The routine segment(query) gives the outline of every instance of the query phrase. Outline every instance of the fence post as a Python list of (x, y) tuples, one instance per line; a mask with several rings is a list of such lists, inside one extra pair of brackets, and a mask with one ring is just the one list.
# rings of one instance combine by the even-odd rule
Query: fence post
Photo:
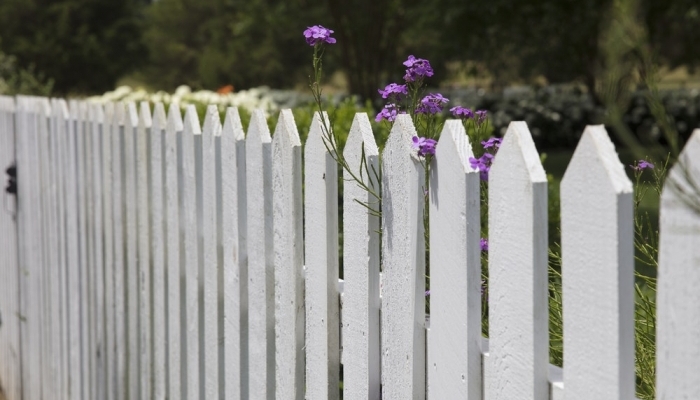
[[(343, 177), (345, 181), (343, 192), (343, 250), (344, 284), (342, 320), (343, 326), (342, 336), (343, 360), (343, 399), (348, 400), (379, 400), (381, 395), (380, 354), (380, 277), (379, 254), (380, 250), (379, 221), (378, 215), (369, 211), (365, 205), (379, 211), (380, 201), (353, 181), (348, 171), (343, 171)], [(380, 175), (379, 152), (375, 142), (370, 123), (366, 113), (357, 113), (353, 120), (343, 154), (345, 159), (355, 175), (366, 185), (378, 194), (380, 193)]]
[(657, 331), (656, 395), (658, 399), (691, 399), (700, 398), (700, 382), (697, 378), (697, 372), (700, 368), (700, 296), (698, 289), (700, 278), (700, 129), (696, 129), (686, 144), (676, 164), (668, 173), (661, 197), (660, 214), (659, 270), (658, 274)]
[(479, 174), (468, 165), (473, 153), (461, 121), (450, 120), (445, 123), (430, 169), (430, 263), (431, 267), (430, 280), (430, 328), (428, 334), (428, 393), (430, 399), (464, 399), (473, 400), (482, 398), (481, 341), (481, 263), (479, 243), (480, 237), (480, 189)]
[(562, 260), (564, 325), (564, 387), (567, 400), (590, 399), (633, 399), (635, 392), (634, 341), (633, 210), (632, 185), (603, 126), (587, 126), (562, 180), (561, 187)]
[(382, 185), (383, 279), (381, 325), (382, 329), (382, 354), (383, 400), (425, 399), (425, 251), (423, 217), (424, 201), (424, 170), (411, 147), (412, 138), (417, 133), (409, 115), (403, 114), (396, 117), (383, 154)]

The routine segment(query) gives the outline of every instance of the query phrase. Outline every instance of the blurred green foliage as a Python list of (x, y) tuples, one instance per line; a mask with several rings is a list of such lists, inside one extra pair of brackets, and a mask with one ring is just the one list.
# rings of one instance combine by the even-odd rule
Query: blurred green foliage
[(80, 94), (100, 92), (112, 89), (117, 79), (142, 65), (146, 58), (146, 50), (141, 39), (143, 2), (138, 0), (1, 0), (0, 5), (0, 35), (5, 53), (15, 56), (20, 67), (25, 68), (33, 65), (36, 72), (54, 80), (54, 90), (59, 94)]
[[(237, 90), (263, 85), (279, 88), (306, 87), (311, 67), (311, 49), (303, 42), (302, 31), (308, 26), (322, 24), (336, 31), (337, 45), (329, 46), (324, 59), (328, 77), (335, 70), (344, 70), (351, 92), (365, 99), (377, 100), (376, 89), (389, 82), (400, 80), (404, 72), (401, 63), (410, 54), (431, 60), (436, 73), (430, 84), (436, 86), (447, 77), (446, 66), (451, 61), (470, 61), (493, 77), (493, 89), (515, 82), (540, 82), (542, 78), (551, 83), (578, 81), (594, 92), (604, 70), (610, 67), (601, 48), (611, 30), (606, 27), (614, 5), (612, 0), (474, 0), (467, 2), (460, 0), (357, 0), (353, 2), (296, 0), (206, 0), (3, 0), (0, 4), (0, 35), (5, 53), (15, 56), (19, 67), (26, 70), (33, 64), (36, 73), (54, 80), (55, 94), (76, 94), (99, 93), (112, 88), (119, 78), (130, 77), (153, 89), (172, 90), (183, 83), (198, 88), (216, 89), (231, 83)], [(700, 4), (695, 0), (640, 0), (638, 8), (629, 11), (647, 33), (645, 39), (651, 52), (658, 55), (659, 65), (697, 67), (700, 57), (693, 45), (700, 41)]]
[(32, 64), (27, 69), (18, 67), (16, 57), (5, 54), (0, 47), (0, 95), (8, 95), (25, 94), (41, 96), (50, 96), (53, 85), (53, 80), (44, 78), (43, 75), (36, 73)]

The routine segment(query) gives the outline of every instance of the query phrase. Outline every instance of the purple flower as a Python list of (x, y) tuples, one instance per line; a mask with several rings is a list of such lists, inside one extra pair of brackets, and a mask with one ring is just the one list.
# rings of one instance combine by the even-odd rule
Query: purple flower
[(382, 98), (386, 99), (395, 94), (398, 98), (401, 94), (406, 95), (408, 94), (406, 85), (401, 85), (394, 83), (390, 83), (392, 84), (387, 85), (384, 90), (377, 90), (382, 96)]
[(488, 251), (489, 246), (488, 244), (488, 240), (485, 238), (480, 238), (480, 245), (481, 251), (489, 252)]
[(474, 114), (471, 109), (460, 106), (456, 106), (452, 108), (450, 110), (455, 118), (468, 119), (474, 118)]
[(407, 67), (406, 73), (404, 77), (406, 82), (412, 82), (424, 77), (429, 77), (433, 76), (433, 70), (428, 60), (417, 58), (412, 55), (410, 55), (407, 60), (402, 64)]
[(485, 110), (477, 110), (475, 113), (477, 119), (477, 123), (481, 123), (485, 120), (487, 115), (487, 111)]
[(430, 296), (430, 290), (426, 290), (425, 293), (426, 298), (428, 296)]
[(379, 122), (385, 119), (390, 122), (393, 122), (398, 114), (405, 113), (403, 112), (399, 112), (399, 107), (395, 104), (389, 103), (379, 112), (375, 119), (376, 122)]
[(314, 46), (325, 43), (333, 44), (336, 43), (336, 39), (330, 36), (335, 32), (320, 25), (315, 25), (317, 26), (308, 27), (303, 33), (306, 39), (307, 44)]
[(484, 153), (479, 159), (472, 157), (469, 159), (470, 163), (472, 169), (475, 169), (479, 171), (481, 180), (486, 181), (488, 180), (488, 174), (494, 155), (489, 153)]
[(654, 164), (645, 160), (639, 160), (636, 165), (631, 165), (630, 167), (636, 171), (641, 171), (645, 169), (654, 169)]
[(494, 147), (492, 148), (498, 149), (502, 143), (502, 139), (500, 138), (499, 138), (494, 137), (490, 138), (486, 141), (482, 141), (481, 143), (484, 149)]
[(427, 138), (415, 136), (412, 138), (413, 142), (412, 147), (418, 151), (418, 156), (423, 157), (427, 155), (435, 155), (435, 147), (437, 143), (435, 140)]
[(421, 114), (436, 114), (441, 112), (443, 107), (450, 99), (445, 98), (440, 94), (432, 94), (432, 93), (425, 96), (417, 107), (416, 109), (416, 113)]

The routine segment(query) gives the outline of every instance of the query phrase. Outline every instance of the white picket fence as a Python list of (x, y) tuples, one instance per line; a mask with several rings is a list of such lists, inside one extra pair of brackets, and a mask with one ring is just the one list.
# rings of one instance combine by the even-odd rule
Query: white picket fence
[[(343, 282), (338, 280), (338, 170), (322, 141), (319, 114), (314, 118), (304, 152), (291, 111), (283, 110), (272, 137), (262, 112), (254, 112), (246, 136), (236, 109), (227, 109), (223, 127), (216, 108), (208, 108), (202, 130), (194, 107), (188, 107), (183, 121), (179, 108), (156, 104), (152, 114), (147, 104), (99, 104), (25, 97), (0, 97), (0, 167), (17, 162), (19, 196), (4, 195), (0, 221), (0, 385), (8, 400), (61, 399), (339, 399), (341, 363), (343, 399), (359, 399), (624, 399), (634, 399), (633, 187), (603, 126), (587, 127), (561, 184), (564, 321), (564, 371), (548, 364), (547, 251), (547, 179), (525, 122), (511, 123), (489, 177), (489, 342), (481, 334), (479, 174), (468, 166), (472, 151), (460, 122), (446, 122), (431, 170), (430, 208), (431, 316), (426, 323), (423, 227), (423, 171), (410, 146), (415, 130), (409, 116), (398, 117), (382, 155), (382, 169), (367, 114), (356, 114), (343, 154), (359, 170), (361, 156), (382, 175), (382, 224), (359, 203), (372, 201), (367, 192), (346, 180), (343, 196)], [(700, 214), (697, 210), (700, 175), (700, 130), (696, 130), (672, 174), (662, 197), (658, 310), (657, 399), (700, 399)]]

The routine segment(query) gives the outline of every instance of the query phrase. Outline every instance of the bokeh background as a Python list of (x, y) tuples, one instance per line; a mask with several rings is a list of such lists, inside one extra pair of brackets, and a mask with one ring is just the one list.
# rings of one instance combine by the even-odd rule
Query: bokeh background
[[(361, 0), (346, 1), (332, 0), (1, 0), (0, 5), (0, 93), (63, 96), (96, 96), (125, 85), (135, 91), (173, 93), (184, 84), (193, 90), (234, 93), (265, 86), (284, 103), (299, 107), (308, 102), (311, 50), (303, 41), (302, 30), (318, 23), (335, 30), (338, 44), (328, 47), (325, 56), (325, 93), (336, 98), (350, 98), (363, 109), (378, 111), (381, 105), (377, 89), (402, 78), (402, 62), (410, 54), (429, 59), (437, 72), (428, 84), (458, 104), (488, 110), (496, 134), (503, 134), (510, 120), (527, 120), (540, 150), (572, 149), (586, 124), (608, 124), (621, 148), (669, 146), (668, 129), (685, 138), (700, 124), (700, 50), (700, 3), (696, 0)], [(663, 107), (664, 120), (648, 99), (651, 92)]]

